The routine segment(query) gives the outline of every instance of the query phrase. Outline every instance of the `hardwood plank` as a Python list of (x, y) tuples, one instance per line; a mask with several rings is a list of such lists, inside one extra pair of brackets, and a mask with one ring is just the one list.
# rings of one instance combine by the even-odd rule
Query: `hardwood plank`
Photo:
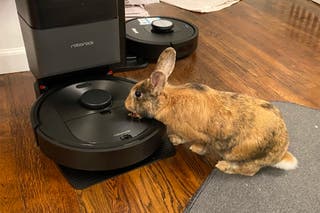
[[(15, 196), (17, 201), (22, 200), (23, 205), (16, 211), (9, 205), (12, 200), (5, 198), (9, 202), (1, 205), (0, 212), (52, 212), (56, 211), (79, 212), (77, 197), (74, 191), (65, 181), (53, 163), (39, 151), (35, 144), (34, 138), (29, 116), (31, 106), (34, 101), (33, 88), (32, 86), (33, 78), (29, 72), (9, 75), (0, 75), (3, 86), (1, 91), (5, 90), (5, 96), (1, 96), (4, 101), (9, 107), (1, 109), (1, 119), (6, 119), (10, 122), (5, 126), (11, 130), (5, 141), (1, 140), (1, 169), (1, 179), (7, 175), (11, 178), (13, 183), (9, 185), (5, 183), (1, 180), (1, 185), (5, 191), (1, 192), (0, 196)], [(4, 149), (10, 149), (9, 153)], [(70, 202), (65, 202), (67, 200)]]
[[(1, 173), (0, 178), (0, 212), (7, 212), (10, 210), (17, 212), (23, 212), (25, 209), (23, 198), (21, 195), (19, 186), (17, 183), (16, 178), (17, 174), (15, 165), (17, 160), (14, 155), (14, 146), (12, 145), (13, 141), (11, 139), (11, 130), (10, 123), (11, 121), (9, 113), (9, 109), (10, 105), (7, 101), (1, 101), (0, 104), (0, 154), (1, 158), (0, 165), (0, 169)], [(0, 94), (1, 100), (7, 100), (8, 98), (6, 83), (5, 82), (9, 80), (8, 76), (2, 75), (4, 76), (0, 76)]]
[[(312, 2), (303, 0), (245, 0), (221, 11), (206, 14), (193, 13), (165, 4), (156, 4), (146, 6), (151, 15), (171, 16), (189, 21), (196, 25), (200, 29), (198, 48), (191, 56), (177, 61), (175, 70), (169, 80), (173, 84), (192, 82), (204, 83), (216, 89), (239, 92), (266, 99), (289, 101), (311, 107), (320, 109), (320, 7)], [(30, 108), (35, 99), (33, 92), (33, 78), (30, 72), (0, 75), (0, 212), (182, 212), (189, 200), (210, 172), (217, 157), (213, 155), (210, 161), (190, 152), (182, 146), (178, 146), (176, 156), (142, 167), (83, 190), (74, 190), (66, 181), (52, 161), (42, 154), (35, 144), (29, 117)], [(155, 66), (151, 63), (147, 68), (129, 72), (115, 73), (119, 76), (140, 80), (147, 78)]]

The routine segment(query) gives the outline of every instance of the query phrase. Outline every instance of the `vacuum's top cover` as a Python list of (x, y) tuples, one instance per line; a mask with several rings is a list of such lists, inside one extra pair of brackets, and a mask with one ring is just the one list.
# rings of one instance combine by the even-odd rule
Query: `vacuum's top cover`
[(132, 82), (124, 79), (107, 79), (103, 80), (93, 80), (71, 84), (64, 87), (53, 89), (46, 94), (40, 97), (33, 108), (33, 124), (38, 133), (42, 134), (52, 142), (62, 146), (67, 146), (71, 148), (82, 149), (112, 150), (134, 145), (139, 142), (139, 138), (147, 136), (158, 128), (164, 128), (160, 123), (150, 119), (146, 119), (138, 120), (128, 117), (128, 113), (124, 106), (124, 102), (133, 84)]

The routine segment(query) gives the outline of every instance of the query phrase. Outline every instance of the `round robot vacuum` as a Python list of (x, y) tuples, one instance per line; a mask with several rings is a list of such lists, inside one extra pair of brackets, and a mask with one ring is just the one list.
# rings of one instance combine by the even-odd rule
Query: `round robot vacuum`
[(176, 51), (178, 59), (185, 57), (191, 54), (197, 48), (198, 31), (197, 27), (192, 24), (182, 20), (174, 18), (168, 17), (148, 17), (144, 18), (138, 18), (130, 20), (126, 22), (126, 41), (127, 49), (129, 53), (152, 61), (157, 60), (160, 54), (165, 48), (169, 47), (173, 47)]
[(95, 79), (57, 87), (41, 95), (32, 107), (31, 116), (33, 126), (38, 144), (43, 152), (58, 164), (76, 169), (92, 171), (105, 170), (113, 170), (130, 166), (143, 160), (150, 156), (157, 150), (161, 143), (166, 130), (165, 126), (161, 123), (152, 119), (135, 119), (128, 116), (128, 112), (124, 106), (124, 102), (131, 88), (136, 83), (127, 79), (118, 78), (109, 76), (105, 79)]

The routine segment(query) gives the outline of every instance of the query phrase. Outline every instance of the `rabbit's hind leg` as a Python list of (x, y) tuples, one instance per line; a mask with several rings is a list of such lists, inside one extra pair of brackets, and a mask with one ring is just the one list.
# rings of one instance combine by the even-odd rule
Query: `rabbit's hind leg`
[(260, 169), (262, 167), (258, 165), (254, 162), (246, 162), (242, 163), (238, 162), (233, 162), (222, 160), (216, 164), (216, 167), (221, 171), (228, 174), (238, 174), (247, 176), (251, 176), (255, 175)]

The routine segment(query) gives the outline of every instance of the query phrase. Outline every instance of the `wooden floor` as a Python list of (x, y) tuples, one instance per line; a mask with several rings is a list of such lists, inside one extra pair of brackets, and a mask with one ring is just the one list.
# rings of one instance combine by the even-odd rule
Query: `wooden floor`
[[(152, 15), (160, 15), (171, 16), (187, 20), (198, 26), (200, 31), (198, 48), (194, 54), (177, 62), (176, 68), (169, 81), (174, 84), (190, 82), (200, 82), (221, 90), (235, 91), (270, 100), (280, 100), (293, 102), (314, 108), (320, 109), (320, 7), (311, 1), (303, 0), (244, 0), (239, 3), (221, 11), (207, 14), (193, 13), (164, 4), (152, 5), (147, 7)], [(66, 181), (53, 162), (41, 153), (34, 143), (33, 133), (29, 120), (30, 109), (35, 100), (33, 92), (33, 77), (29, 71), (15, 74), (0, 75), (0, 212), (147, 212), (182, 212), (188, 202), (212, 169), (202, 158), (177, 146), (177, 153), (174, 157), (160, 161), (98, 184), (84, 190), (74, 190)], [(118, 74), (117, 75), (139, 80), (147, 77), (155, 66), (151, 64), (146, 69)]]

